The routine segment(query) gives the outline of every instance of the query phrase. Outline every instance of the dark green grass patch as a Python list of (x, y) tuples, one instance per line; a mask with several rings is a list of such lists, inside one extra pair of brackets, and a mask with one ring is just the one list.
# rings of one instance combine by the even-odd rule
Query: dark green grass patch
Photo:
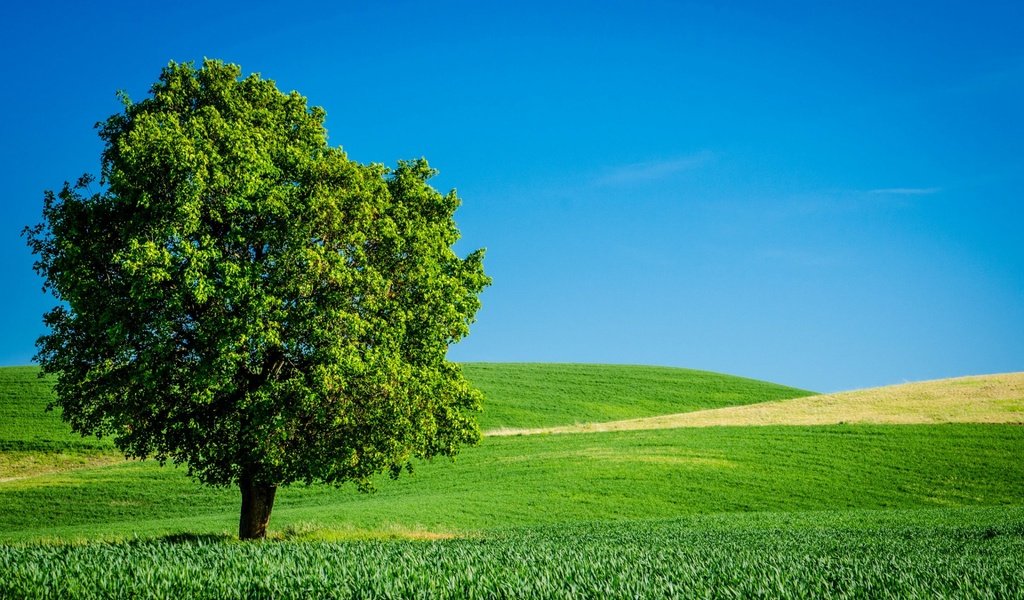
[(922, 511), (888, 514), (879, 519), (868, 515), (765, 515), (661, 521), (578, 524), (507, 530), (473, 538), (428, 542), (340, 542), (230, 543), (200, 538), (185, 542), (145, 541), (112, 544), (0, 547), (0, 597), (37, 598), (673, 598), (1012, 598), (1024, 594), (1024, 520), (1019, 509), (988, 510), (974, 514)]
[(67, 424), (63, 423), (57, 411), (45, 411), (46, 405), (54, 398), (50, 380), (38, 378), (38, 367), (0, 367), (0, 451), (47, 452), (67, 452), (101, 450), (114, 450), (110, 440), (98, 440), (93, 437), (83, 437), (72, 432)]
[(644, 417), (807, 396), (810, 392), (766, 382), (710, 372), (675, 368), (616, 365), (500, 363), (465, 363), (463, 369), (468, 378), (485, 393), (485, 404), (479, 421), (484, 429), (542, 427), (608, 421)]

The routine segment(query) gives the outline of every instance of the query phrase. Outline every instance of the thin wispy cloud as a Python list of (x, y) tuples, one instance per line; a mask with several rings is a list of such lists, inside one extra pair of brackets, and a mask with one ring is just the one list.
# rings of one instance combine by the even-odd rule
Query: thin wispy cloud
[(918, 188), (920, 187), (899, 187), (895, 188), (881, 188), (869, 190), (869, 194), (884, 195), (918, 196), (935, 194), (943, 190), (942, 188), (936, 187)]
[(667, 159), (623, 165), (608, 169), (593, 180), (594, 184), (601, 186), (609, 186), (626, 185), (650, 182), (667, 178), (682, 172), (688, 171), (702, 167), (710, 162), (714, 156), (710, 151), (703, 151), (695, 154)]
[(844, 264), (845, 258), (838, 255), (822, 251), (818, 249), (812, 250), (805, 250), (789, 248), (765, 248), (755, 255), (755, 259), (760, 262), (775, 265), (785, 265), (800, 268), (837, 268)]

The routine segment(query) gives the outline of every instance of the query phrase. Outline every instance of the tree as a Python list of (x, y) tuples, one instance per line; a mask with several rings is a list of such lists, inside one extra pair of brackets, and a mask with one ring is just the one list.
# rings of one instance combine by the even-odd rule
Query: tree
[(411, 470), (413, 459), (455, 455), (461, 445), (476, 443), (480, 435), (474, 417), (482, 396), (446, 358), (447, 347), (467, 334), (486, 284), (481, 249), (460, 259), (451, 248), (460, 235), (452, 217), (460, 201), (454, 191), (443, 196), (426, 183), (435, 173), (423, 159), (399, 163), (395, 170), (350, 161), (341, 149), (327, 144), (323, 110), (255, 75), (242, 78), (239, 66), (208, 60), (201, 66), (169, 63), (145, 100), (135, 103), (122, 94), (123, 111), (96, 125), (104, 145), (99, 192), (93, 192), (91, 175), (44, 197), (43, 222), (25, 230), (39, 273), (60, 304), (43, 316), (50, 332), (39, 339), (37, 359), (44, 374), (55, 374), (55, 402), (75, 432), (111, 437), (126, 456), (183, 464), (199, 482), (220, 486), (238, 485), (242, 495), (239, 538), (264, 538), (277, 487), (296, 482), (354, 483), (369, 490), (373, 475)]

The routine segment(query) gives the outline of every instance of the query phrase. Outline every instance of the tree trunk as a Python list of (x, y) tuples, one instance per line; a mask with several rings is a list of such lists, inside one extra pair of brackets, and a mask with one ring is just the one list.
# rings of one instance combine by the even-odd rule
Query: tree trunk
[(240, 483), (242, 499), (239, 527), (239, 539), (243, 540), (254, 539), (264, 539), (272, 509), (276, 491), (276, 486), (255, 482), (248, 478), (244, 478)]

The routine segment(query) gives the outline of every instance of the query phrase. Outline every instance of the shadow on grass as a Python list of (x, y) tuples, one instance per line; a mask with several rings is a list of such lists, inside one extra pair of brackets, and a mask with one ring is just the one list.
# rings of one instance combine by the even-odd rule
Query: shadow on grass
[(155, 537), (148, 540), (138, 540), (141, 542), (157, 542), (175, 545), (194, 545), (217, 544), (228, 542), (237, 542), (238, 538), (226, 532), (217, 534), (209, 533), (199, 533), (179, 532)]
[(125, 539), (106, 540), (105, 543), (132, 545), (143, 545), (158, 544), (199, 546), (225, 544), (271, 544), (285, 542), (341, 542), (424, 541), (428, 542), (455, 539), (467, 536), (446, 532), (437, 532), (396, 527), (382, 530), (336, 529), (325, 527), (317, 523), (307, 523), (287, 524), (279, 530), (270, 531), (264, 540), (240, 541), (235, 534), (226, 531), (217, 533), (174, 532), (161, 535), (143, 536)]

